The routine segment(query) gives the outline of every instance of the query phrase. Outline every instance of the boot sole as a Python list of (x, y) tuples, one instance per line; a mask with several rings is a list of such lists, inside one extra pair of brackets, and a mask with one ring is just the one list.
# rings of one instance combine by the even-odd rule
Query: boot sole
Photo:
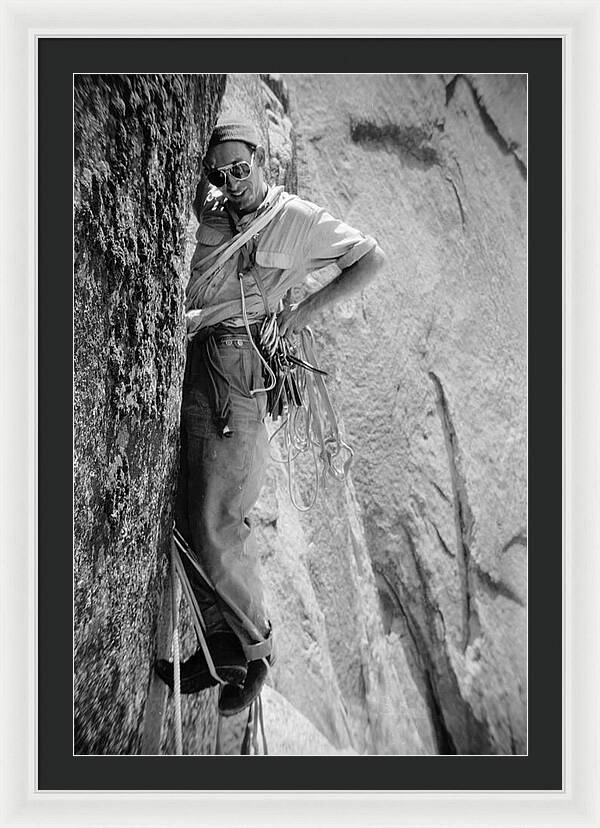
[[(217, 685), (217, 681), (213, 677), (207, 670), (204, 670), (181, 679), (180, 686), (180, 692), (184, 695), (193, 694)], [(237, 686), (243, 685), (246, 677), (246, 668), (236, 665), (227, 665), (218, 667), (217, 672), (224, 682)], [(155, 666), (155, 671), (159, 677), (173, 691), (174, 685), (173, 673), (171, 669), (165, 669), (159, 662)]]
[(237, 701), (237, 704), (231, 704), (226, 707), (222, 707), (222, 702), (220, 698), (218, 708), (219, 715), (223, 717), (230, 717), (238, 714), (247, 709), (255, 700), (260, 694), (265, 683), (266, 674), (257, 680), (252, 690), (248, 690), (246, 694), (243, 693), (243, 688), (240, 688), (241, 694)]
[[(187, 677), (181, 684), (181, 694), (187, 694), (195, 693), (214, 686), (218, 683), (209, 672), (203, 672), (199, 674)], [(216, 671), (220, 678), (227, 684), (231, 684), (236, 686), (243, 685), (246, 675), (246, 669), (236, 666), (221, 666)]]

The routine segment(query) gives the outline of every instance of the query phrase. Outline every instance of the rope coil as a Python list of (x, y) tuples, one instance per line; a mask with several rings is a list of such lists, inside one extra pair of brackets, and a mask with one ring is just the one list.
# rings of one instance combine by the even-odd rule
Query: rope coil
[(268, 747), (265, 733), (263, 707), (261, 694), (250, 705), (240, 753), (243, 755), (261, 755), (261, 750), (259, 744), (259, 730), (262, 743), (262, 755), (268, 755)]
[[(341, 435), (336, 416), (324, 379), (327, 373), (318, 368), (314, 348), (314, 336), (311, 329), (307, 327), (301, 331), (297, 342), (292, 342), (286, 337), (279, 337), (271, 348), (271, 358), (276, 364), (278, 383), (269, 401), (268, 406), (273, 419), (282, 419), (281, 424), (270, 437), (270, 443), (279, 435), (283, 443), (283, 463), (287, 466), (289, 495), (295, 508), (303, 512), (308, 511), (314, 506), (320, 489), (325, 487), (327, 476), (342, 482), (346, 479), (355, 453)], [(305, 454), (311, 454), (314, 471), (312, 494), (307, 503), (300, 503), (294, 493), (294, 480), (293, 464)]]
[[(306, 326), (295, 341), (280, 333), (276, 313), (271, 313), (262, 282), (255, 268), (250, 268), (264, 301), (266, 315), (261, 326), (258, 346), (254, 341), (248, 320), (242, 272), (238, 273), (243, 321), (252, 346), (258, 355), (265, 370), (268, 381), (264, 388), (251, 389), (251, 395), (265, 391), (267, 395), (267, 410), (273, 420), (282, 419), (282, 423), (270, 437), (270, 443), (278, 434), (282, 434), (286, 457), (282, 460), (287, 466), (290, 499), (297, 510), (307, 512), (315, 505), (320, 486), (324, 488), (327, 475), (341, 482), (347, 477), (354, 455), (353, 449), (341, 436), (336, 415), (323, 378), (328, 374), (318, 367), (314, 350), (314, 333)], [(308, 504), (301, 504), (294, 495), (292, 464), (302, 455), (311, 451), (314, 468), (313, 492)]]

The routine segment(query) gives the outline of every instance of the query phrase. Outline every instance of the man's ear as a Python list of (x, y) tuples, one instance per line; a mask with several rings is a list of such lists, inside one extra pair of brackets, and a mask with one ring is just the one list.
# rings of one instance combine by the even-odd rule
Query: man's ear
[(257, 145), (255, 151), (255, 156), (256, 162), (258, 166), (263, 167), (265, 163), (266, 157), (266, 153), (264, 147), (261, 145)]

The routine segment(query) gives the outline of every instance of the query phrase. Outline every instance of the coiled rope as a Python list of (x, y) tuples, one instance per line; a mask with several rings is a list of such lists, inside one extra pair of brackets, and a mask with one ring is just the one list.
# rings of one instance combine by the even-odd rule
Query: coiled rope
[(261, 755), (258, 738), (260, 729), (262, 743), (262, 755), (268, 755), (268, 749), (264, 725), (263, 708), (261, 694), (250, 704), (247, 722), (242, 743), (241, 752), (242, 755)]
[[(262, 391), (267, 392), (267, 409), (273, 420), (282, 419), (282, 423), (270, 437), (270, 443), (279, 433), (283, 439), (285, 456), (283, 460), (273, 459), (286, 464), (288, 473), (288, 487), (291, 501), (297, 510), (307, 512), (314, 506), (320, 488), (325, 486), (327, 475), (341, 482), (346, 479), (355, 453), (350, 445), (342, 438), (333, 406), (324, 379), (326, 372), (317, 367), (314, 347), (315, 343), (313, 332), (309, 327), (304, 327), (296, 341), (280, 333), (276, 313), (271, 313), (265, 291), (256, 268), (250, 268), (251, 272), (263, 297), (266, 315), (261, 327), (258, 347), (252, 335), (247, 314), (242, 272), (238, 274), (240, 288), (242, 315), (247, 334), (267, 373), (268, 383), (264, 388), (250, 390), (252, 395)], [(311, 452), (314, 470), (312, 495), (308, 503), (300, 503), (294, 494), (293, 477), (293, 464), (301, 455)]]
[[(337, 419), (324, 379), (325, 373), (316, 367), (316, 358), (314, 350), (314, 335), (308, 326), (301, 331), (297, 345), (284, 344), (284, 354), (290, 364), (288, 371), (293, 377), (292, 392), (279, 412), (283, 422), (271, 437), (271, 442), (278, 433), (282, 435), (284, 447), (284, 459), (288, 472), (288, 484), (291, 501), (299, 511), (308, 511), (315, 504), (319, 489), (325, 487), (327, 476), (342, 482), (346, 479), (353, 459), (354, 452), (350, 445), (342, 438)], [(293, 464), (299, 457), (309, 453), (312, 457), (314, 472), (313, 493), (308, 503), (302, 504), (296, 499), (293, 489)], [(293, 347), (297, 355), (289, 354)]]

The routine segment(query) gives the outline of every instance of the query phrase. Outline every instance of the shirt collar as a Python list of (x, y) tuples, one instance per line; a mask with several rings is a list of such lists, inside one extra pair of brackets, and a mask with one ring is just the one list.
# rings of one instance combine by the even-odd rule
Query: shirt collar
[(283, 186), (271, 186), (267, 185), (267, 190), (263, 200), (254, 212), (238, 216), (228, 200), (224, 203), (237, 228), (242, 229), (257, 218), (271, 206), (275, 200), (283, 190)]

